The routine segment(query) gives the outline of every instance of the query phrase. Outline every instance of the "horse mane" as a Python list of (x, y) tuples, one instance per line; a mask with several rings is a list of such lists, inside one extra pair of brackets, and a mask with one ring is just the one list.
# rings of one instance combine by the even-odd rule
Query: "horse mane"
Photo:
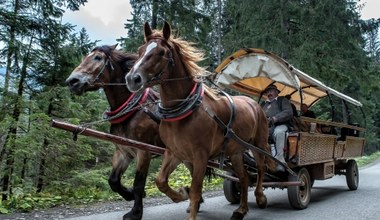
[(121, 68), (122, 72), (127, 73), (133, 66), (135, 62), (138, 58), (137, 54), (128, 53), (120, 50), (116, 50), (113, 46), (103, 45), (104, 46), (99, 46), (94, 48), (92, 51), (99, 51), (104, 53), (112, 60), (118, 64)]
[(207, 96), (213, 100), (217, 100), (221, 99), (219, 94), (217, 90), (212, 88), (211, 88), (205, 84), (203, 84), (204, 88), (204, 91)]
[[(205, 56), (201, 49), (194, 47), (195, 43), (187, 41), (179, 37), (175, 38), (171, 35), (168, 41), (168, 44), (178, 52), (178, 54), (184, 65), (186, 70), (193, 76), (195, 77), (199, 76), (203, 76), (205, 73), (205, 68), (199, 66), (197, 63), (205, 59), (204, 56)], [(153, 38), (163, 38), (163, 34), (162, 31), (157, 30), (153, 30), (153, 32), (149, 37), (149, 39), (145, 39), (146, 42)]]

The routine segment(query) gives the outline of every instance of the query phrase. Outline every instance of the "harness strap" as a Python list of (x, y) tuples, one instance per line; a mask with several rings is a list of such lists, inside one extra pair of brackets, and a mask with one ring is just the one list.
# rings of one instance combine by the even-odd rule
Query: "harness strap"
[(135, 92), (128, 98), (124, 104), (117, 109), (113, 111), (108, 111), (104, 112), (103, 117), (105, 119), (109, 120), (111, 124), (116, 124), (120, 123), (124, 121), (133, 115), (147, 99), (148, 97), (149, 92), (149, 88), (142, 93), (137, 96)]
[(192, 114), (195, 109), (202, 103), (202, 99), (204, 94), (204, 90), (202, 82), (197, 82), (192, 89), (190, 94), (189, 95), (186, 99), (176, 106), (172, 108), (165, 108), (160, 105), (159, 103), (158, 108), (156, 112), (156, 117), (159, 118), (164, 121), (173, 122), (178, 121), (187, 117)]
[(227, 127), (221, 119), (215, 115), (215, 113), (211, 110), (207, 108), (205, 110), (211, 118), (215, 120), (219, 127), (223, 129), (228, 129), (229, 131), (227, 132), (231, 135), (230, 138), (231, 138), (235, 141), (241, 145), (246, 148), (257, 152), (266, 156), (270, 158), (276, 162), (282, 165), (288, 172), (294, 176), (297, 176), (297, 174), (293, 171), (285, 164), (281, 162), (281, 161), (274, 157), (269, 153), (243, 140), (238, 136), (235, 133), (232, 129)]
[[(160, 123), (161, 119), (153, 112), (147, 107), (145, 106), (143, 109), (144, 112), (153, 120), (158, 124)], [(157, 96), (153, 90), (150, 90), (149, 94), (149, 98), (153, 101), (154, 101), (160, 98), (158, 95)]]
[[(225, 159), (226, 148), (229, 141), (232, 135), (231, 133), (232, 129), (232, 125), (234, 121), (236, 112), (236, 109), (233, 100), (230, 95), (222, 90), (221, 89), (222, 94), (228, 99), (231, 112), (229, 121), (227, 125), (225, 125), (224, 132), (225, 132), (224, 137), (223, 145), (222, 147), (222, 151), (220, 155), (219, 162), (220, 169), (222, 169)], [(216, 114), (215, 117), (217, 117)], [(221, 121), (220, 118), (219, 120)]]

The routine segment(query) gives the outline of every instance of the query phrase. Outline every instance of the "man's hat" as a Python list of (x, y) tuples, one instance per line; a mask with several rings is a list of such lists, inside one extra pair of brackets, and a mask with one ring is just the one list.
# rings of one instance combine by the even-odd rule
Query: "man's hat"
[(274, 89), (279, 93), (280, 93), (280, 89), (279, 91), (278, 88), (273, 84), (271, 84), (265, 88), (264, 92), (265, 94), (268, 90), (272, 89)]

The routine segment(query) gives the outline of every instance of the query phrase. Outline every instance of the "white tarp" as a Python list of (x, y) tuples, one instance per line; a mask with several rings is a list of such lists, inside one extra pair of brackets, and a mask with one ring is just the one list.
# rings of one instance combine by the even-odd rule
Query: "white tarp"
[(249, 95), (260, 96), (268, 85), (273, 84), (277, 86), (280, 91), (280, 95), (291, 95), (292, 102), (297, 104), (301, 103), (301, 95), (300, 90), (302, 90), (302, 102), (308, 105), (312, 104), (329, 93), (345, 100), (357, 106), (363, 106), (360, 102), (333, 89), (325, 85), (321, 82), (311, 77), (305, 73), (297, 69), (290, 65), (284, 60), (273, 54), (259, 49), (250, 49), (248, 50), (240, 50), (225, 60), (216, 70), (217, 75), (214, 81), (218, 85), (222, 87), (228, 87), (241, 92), (246, 93)]

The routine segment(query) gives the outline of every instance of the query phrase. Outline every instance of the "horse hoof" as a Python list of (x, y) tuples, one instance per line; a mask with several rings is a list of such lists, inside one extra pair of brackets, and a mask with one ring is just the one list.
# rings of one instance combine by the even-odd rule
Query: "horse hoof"
[(140, 220), (142, 219), (142, 215), (143, 213), (141, 209), (141, 211), (137, 211), (132, 209), (131, 211), (127, 213), (123, 216), (123, 220)]
[(237, 212), (234, 212), (230, 219), (231, 220), (242, 220), (243, 219), (245, 215), (241, 213)]
[(260, 209), (264, 209), (267, 208), (267, 199), (266, 197), (262, 197), (264, 198), (260, 200), (261, 199), (256, 199), (256, 202), (258, 206)]
[(179, 188), (179, 191), (178, 191), (182, 198), (178, 201), (180, 202), (181, 201), (187, 200), (189, 197), (189, 188), (187, 187), (183, 187)]
[(119, 194), (127, 201), (131, 201), (135, 200), (134, 192), (131, 190), (128, 189), (124, 190), (124, 191), (120, 193), (119, 191)]
[[(202, 196), (198, 204), (197, 212), (199, 212), (200, 208), (200, 204), (204, 202), (204, 200)], [(190, 213), (190, 205), (189, 205), (186, 210), (187, 213)]]

